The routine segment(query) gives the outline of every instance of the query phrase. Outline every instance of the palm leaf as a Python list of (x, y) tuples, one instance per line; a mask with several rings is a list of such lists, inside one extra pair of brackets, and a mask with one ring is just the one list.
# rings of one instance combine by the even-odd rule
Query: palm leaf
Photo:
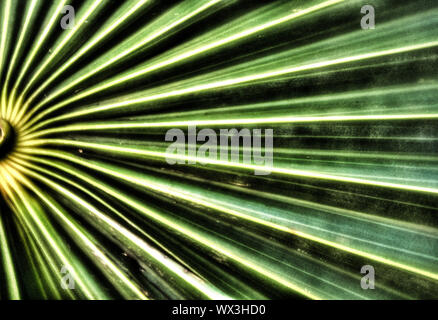
[[(334, 299), (403, 299), (436, 298), (438, 294), (438, 260), (437, 91), (438, 5), (433, 1), (373, 1), (377, 17), (376, 30), (360, 29), (362, 1), (331, 0), (251, 2), (226, 0), (190, 0), (171, 2), (144, 0), (25, 1), (3, 0), (0, 5), (0, 79), (1, 83), (0, 134), (0, 252), (0, 299), (255, 299), (288, 298)], [(189, 126), (199, 129), (274, 129), (274, 164), (268, 168), (259, 164), (207, 158), (192, 164), (193, 156), (168, 154), (165, 133), (172, 128), (187, 130)], [(367, 291), (361, 288), (361, 267), (371, 265), (376, 271), (376, 289)], [(60, 28), (63, 7), (72, 4), (76, 15), (73, 29)], [(64, 287), (66, 271), (74, 282), (74, 291)], [(168, 165), (168, 157), (183, 163)], [(253, 175), (256, 169), (271, 174)]]

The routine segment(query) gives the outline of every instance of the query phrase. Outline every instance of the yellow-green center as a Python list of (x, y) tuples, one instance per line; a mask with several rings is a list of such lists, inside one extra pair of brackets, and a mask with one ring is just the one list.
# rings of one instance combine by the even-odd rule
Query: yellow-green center
[(0, 157), (4, 156), (9, 150), (10, 145), (12, 141), (13, 131), (9, 123), (5, 120), (0, 118)]

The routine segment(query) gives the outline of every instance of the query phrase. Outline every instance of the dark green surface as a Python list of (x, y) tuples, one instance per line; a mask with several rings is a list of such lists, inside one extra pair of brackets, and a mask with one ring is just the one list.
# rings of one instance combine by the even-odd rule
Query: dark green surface
[[(1, 243), (0, 292), (1, 299), (109, 299), (226, 298), (403, 299), (438, 298), (438, 114), (437, 103), (438, 3), (434, 1), (371, 1), (376, 10), (376, 30), (360, 29), (362, 1), (180, 1), (164, 5), (162, 1), (27, 1), (1, 0), (0, 47), (1, 117), (11, 124), (16, 135), (16, 145), (1, 154), (0, 167), (0, 239)], [(211, 160), (204, 165), (168, 165), (164, 135), (171, 127), (186, 130), (188, 125), (218, 130), (222, 128), (274, 129), (274, 163), (268, 176), (255, 176), (254, 165)], [(373, 265), (376, 271), (376, 290), (363, 290), (360, 285), (362, 265)], [(59, 25), (63, 5), (72, 4), (76, 10), (76, 29), (64, 30)], [(70, 266), (76, 285), (75, 290), (63, 290), (61, 267)]]

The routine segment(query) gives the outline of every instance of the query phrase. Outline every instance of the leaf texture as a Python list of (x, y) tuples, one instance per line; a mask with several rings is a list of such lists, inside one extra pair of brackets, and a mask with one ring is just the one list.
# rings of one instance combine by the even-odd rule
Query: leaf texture
[[(0, 4), (0, 130), (0, 299), (266, 299), (287, 298), (320, 299), (413, 299), (438, 297), (438, 81), (438, 2), (375, 0), (376, 29), (363, 31), (360, 26), (362, 1), (332, 0), (245, 1), (217, 0), (156, 1), (152, 0), (16, 1), (2, 0)], [(200, 129), (274, 129), (273, 165), (268, 167), (223, 159), (196, 159), (167, 152), (166, 132), (174, 127), (186, 131), (191, 126)], [(376, 268), (376, 289), (362, 290), (360, 270), (366, 264)], [(59, 25), (66, 4), (75, 8), (75, 27), (65, 30)], [(62, 287), (66, 266), (76, 286), (72, 291)], [(182, 163), (171, 165), (166, 161), (169, 157)], [(270, 174), (254, 175), (254, 170), (264, 170)]]

